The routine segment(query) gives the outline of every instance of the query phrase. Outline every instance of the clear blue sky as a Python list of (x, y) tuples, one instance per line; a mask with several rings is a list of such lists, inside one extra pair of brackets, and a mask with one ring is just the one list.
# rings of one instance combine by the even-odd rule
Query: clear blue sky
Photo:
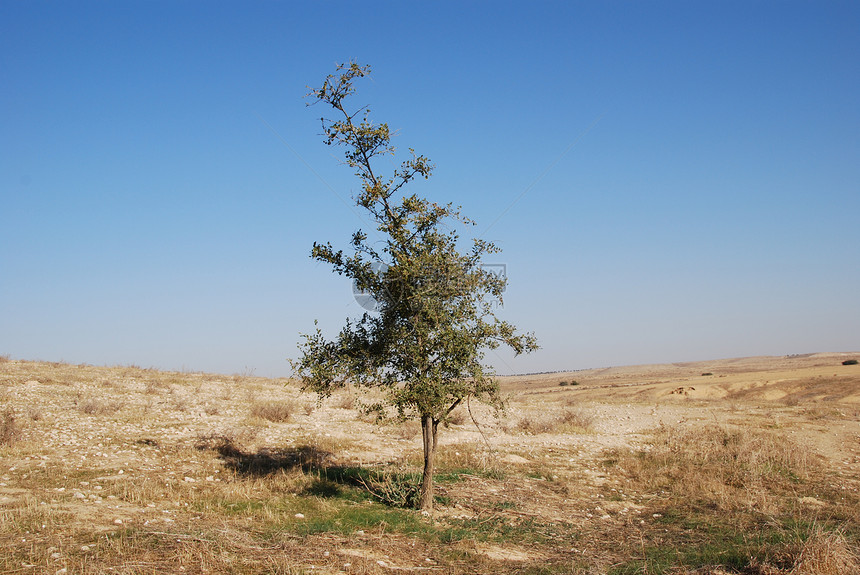
[(440, 202), (454, 201), (479, 224), (474, 231), (504, 248), (492, 263), (505, 263), (510, 281), (502, 317), (537, 335), (543, 349), (525, 358), (488, 354), (501, 374), (751, 355), (860, 350), (860, 4), (853, 2), (495, 2), (116, 2), (3, 0), (0, 14), (0, 353), (19, 358), (270, 375), (287, 375), (300, 333), (312, 330), (315, 317), (330, 335), (359, 312), (348, 281), (308, 257), (314, 240), (346, 247), (352, 231), (365, 225), (348, 203), (359, 182), (320, 138), (320, 107), (307, 108), (302, 97), (340, 62), (354, 59), (375, 68), (355, 99), (400, 132), (396, 144), (429, 156), (437, 165), (435, 176), (412, 190)]

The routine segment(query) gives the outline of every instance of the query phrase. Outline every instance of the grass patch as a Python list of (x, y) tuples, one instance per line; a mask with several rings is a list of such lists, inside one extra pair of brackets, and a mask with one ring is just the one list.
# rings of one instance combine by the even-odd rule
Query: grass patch
[(689, 515), (681, 515), (674, 518), (668, 517), (660, 524), (668, 528), (661, 537), (651, 533), (640, 542), (639, 557), (621, 562), (609, 570), (610, 575), (640, 575), (717, 574), (732, 573), (762, 575), (834, 575), (860, 572), (857, 551), (840, 528), (818, 524), (799, 525), (790, 521), (782, 523), (772, 520), (741, 525), (729, 523), (714, 516), (698, 516), (696, 521)]

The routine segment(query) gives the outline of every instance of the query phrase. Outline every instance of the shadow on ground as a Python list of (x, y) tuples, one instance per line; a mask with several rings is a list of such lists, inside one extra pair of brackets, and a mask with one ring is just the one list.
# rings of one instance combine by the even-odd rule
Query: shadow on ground
[(323, 471), (328, 468), (333, 455), (332, 453), (312, 446), (304, 446), (284, 448), (273, 448), (265, 447), (253, 452), (242, 450), (231, 438), (217, 435), (201, 438), (196, 445), (197, 449), (215, 451), (224, 462), (228, 468), (242, 475), (260, 477), (274, 474), (283, 471), (301, 470), (306, 473)]
[(224, 462), (226, 467), (239, 475), (250, 477), (264, 477), (283, 472), (299, 470), (316, 478), (306, 490), (308, 494), (324, 497), (341, 497), (345, 487), (356, 488), (367, 496), (392, 507), (413, 508), (418, 504), (420, 474), (397, 470), (333, 465), (333, 453), (310, 446), (278, 448), (263, 447), (254, 452), (242, 450), (231, 438), (223, 436), (208, 436), (200, 439), (196, 445), (197, 449), (215, 451)]

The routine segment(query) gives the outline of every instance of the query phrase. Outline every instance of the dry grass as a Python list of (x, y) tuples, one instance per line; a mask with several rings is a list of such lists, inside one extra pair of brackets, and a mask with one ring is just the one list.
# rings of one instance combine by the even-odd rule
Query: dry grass
[(828, 531), (817, 526), (813, 532), (802, 544), (796, 556), (790, 575), (843, 575), (853, 573), (860, 573), (860, 557), (855, 546), (851, 545), (842, 530)]
[(753, 509), (763, 512), (775, 512), (779, 507), (778, 499), (793, 495), (798, 485), (809, 478), (818, 461), (808, 448), (772, 431), (747, 428), (731, 428), (711, 424), (694, 427), (676, 427), (662, 426), (653, 432), (653, 442), (644, 450), (609, 453), (609, 461), (616, 465), (642, 490), (653, 492), (665, 492), (687, 501), (715, 505), (721, 509)]

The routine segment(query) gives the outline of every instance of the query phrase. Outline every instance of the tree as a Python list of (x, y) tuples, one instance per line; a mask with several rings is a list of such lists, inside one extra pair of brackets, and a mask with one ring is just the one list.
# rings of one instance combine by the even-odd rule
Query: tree
[(465, 254), (458, 252), (459, 236), (450, 223), (474, 224), (450, 203), (441, 205), (407, 192), (407, 185), (420, 178), (428, 179), (434, 169), (429, 160), (410, 149), (410, 156), (387, 178), (376, 169), (380, 157), (396, 154), (388, 124), (372, 124), (366, 106), (350, 112), (344, 102), (355, 92), (354, 81), (369, 74), (371, 68), (353, 63), (338, 65), (336, 74), (327, 76), (321, 88), (312, 90), (307, 96), (332, 108), (336, 119), (321, 118), (326, 144), (346, 147), (346, 164), (354, 170), (362, 185), (354, 200), (373, 218), (380, 241), (371, 242), (361, 229), (352, 234), (350, 255), (334, 249), (330, 243), (313, 245), (311, 258), (333, 265), (333, 271), (352, 279), (358, 288), (372, 295), (377, 301), (377, 311), (347, 322), (335, 340), (329, 342), (318, 327), (299, 344), (301, 357), (292, 363), (304, 389), (326, 397), (346, 385), (382, 390), (382, 399), (364, 405), (367, 411), (383, 416), (392, 408), (400, 418), (419, 418), (422, 429), (424, 464), (419, 506), (424, 510), (432, 510), (434, 461), (438, 442), (438, 426), (469, 396), (500, 408), (502, 402), (493, 371), (482, 363), (485, 351), (507, 345), (518, 355), (538, 349), (534, 334), (518, 334), (515, 327), (494, 317), (494, 302), (500, 302), (507, 280), (481, 268), (483, 255), (500, 252), (492, 243), (474, 238)]

